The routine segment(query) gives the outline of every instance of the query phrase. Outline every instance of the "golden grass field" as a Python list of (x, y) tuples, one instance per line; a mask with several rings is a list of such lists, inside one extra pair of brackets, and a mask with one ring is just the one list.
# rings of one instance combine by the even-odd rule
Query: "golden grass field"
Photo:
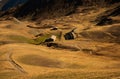
[[(88, 16), (88, 15), (84, 16), (80, 14), (76, 14), (68, 17), (62, 17), (56, 20), (57, 19), (46, 20), (42, 21), (42, 24), (51, 24), (61, 29), (58, 31), (53, 31), (52, 34), (55, 34), (62, 30), (63, 32), (64, 33), (69, 32), (73, 27), (77, 27), (78, 28), (77, 32), (80, 32), (82, 36), (74, 40), (67, 41), (63, 39), (61, 40), (62, 41), (58, 40), (56, 42), (66, 46), (72, 46), (72, 47), (80, 49), (79, 51), (72, 50), (68, 48), (67, 49), (63, 48), (47, 47), (44, 45), (35, 45), (40, 41), (46, 38), (47, 37), (44, 37), (37, 41), (33, 40), (35, 39), (34, 35), (41, 33), (41, 32), (47, 34), (52, 32), (48, 29), (50, 28), (43, 29), (39, 29), (31, 28), (27, 27), (27, 25), (38, 26), (33, 22), (21, 21), (19, 22), (14, 19), (12, 20), (4, 20), (0, 21), (0, 79), (120, 79), (120, 44), (118, 43), (110, 42), (113, 41), (117, 41), (113, 39), (115, 38), (109, 34), (108, 33), (110, 29), (110, 31), (115, 27), (120, 28), (119, 24), (109, 25), (105, 27), (95, 27), (94, 24), (87, 22), (93, 17), (100, 13), (100, 12), (97, 13), (91, 13), (93, 14)], [(119, 34), (119, 33), (120, 32), (115, 30), (115, 32)], [(87, 28), (91, 28), (90, 29), (86, 31)], [(101, 9), (102, 12), (105, 9)]]

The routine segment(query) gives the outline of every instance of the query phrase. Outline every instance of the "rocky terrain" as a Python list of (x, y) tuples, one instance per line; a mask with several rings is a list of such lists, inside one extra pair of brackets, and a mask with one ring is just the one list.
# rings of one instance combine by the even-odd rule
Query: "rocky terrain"
[(119, 79), (120, 77), (120, 66), (119, 68), (120, 62), (120, 5), (119, 0), (100, 0), (98, 3), (98, 0), (58, 0), (60, 1), (52, 0), (28, 0), (28, 2), (21, 6), (16, 8), (16, 7), (0, 13), (0, 71), (0, 79)]

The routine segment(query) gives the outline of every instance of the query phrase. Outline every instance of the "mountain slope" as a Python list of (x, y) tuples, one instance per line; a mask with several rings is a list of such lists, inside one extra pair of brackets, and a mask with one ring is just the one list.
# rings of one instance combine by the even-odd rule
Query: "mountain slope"
[(3, 5), (2, 10), (2, 11), (9, 10), (7, 9), (11, 8), (15, 6), (19, 6), (17, 5), (22, 4), (26, 2), (28, 0), (9, 0), (6, 2), (7, 3)]
[(47, 19), (63, 16), (69, 15), (75, 12), (77, 7), (80, 6), (87, 7), (96, 6), (96, 8), (102, 7), (111, 6), (112, 4), (120, 2), (120, 1), (116, 0), (117, 1), (111, 0), (101, 0), (103, 1), (99, 0), (58, 0), (60, 1), (53, 0), (27, 0), (29, 1), (25, 0), (19, 0), (13, 1), (15, 0), (9, 0), (7, 4), (3, 7), (3, 10), (5, 10), (9, 8), (18, 5), (16, 4), (26, 3), (20, 7), (15, 9), (16, 10), (10, 10), (6, 12), (3, 13), (2, 16), (7, 15), (11, 15), (11, 14), (15, 17), (19, 18), (23, 18), (23, 17), (28, 19), (37, 20)]
[(14, 17), (24, 17), (28, 15), (29, 15), (33, 18), (31, 19), (35, 19), (39, 18), (40, 19), (41, 17), (39, 16), (43, 16), (42, 18), (48, 18), (60, 16), (65, 15), (67, 15), (73, 12), (74, 12), (75, 8), (76, 7), (78, 7), (76, 6), (82, 3), (81, 0), (58, 0), (60, 1), (52, 0), (38, 0), (32, 1), (34, 0), (30, 0), (20, 8), (18, 9), (14, 15), (16, 16)]
[[(15, 8), (5, 11), (4, 17), (0, 18), (0, 79), (119, 79), (120, 77), (120, 19), (119, 12), (120, 8), (115, 4), (113, 8), (113, 3), (117, 2), (107, 2), (110, 3), (106, 6), (102, 6), (103, 2), (99, 3), (95, 1), (109, 1), (107, 0), (52, 0), (30, 0), (21, 7), (14, 9)], [(115, 19), (115, 24), (106, 25), (100, 26), (96, 25), (99, 20), (96, 22), (95, 20), (104, 15), (108, 18)], [(64, 35), (68, 33), (74, 30), (75, 34), (75, 38), (71, 40), (65, 40)], [(47, 43), (44, 42), (45, 40), (50, 38), (52, 36), (56, 36), (56, 41)], [(27, 18), (36, 20), (34, 21), (25, 20)], [(18, 17), (11, 17), (10, 14)], [(35, 21), (40, 19), (43, 21)], [(108, 5), (112, 5), (109, 8)], [(17, 18), (21, 18), (21, 20), (17, 19)], [(84, 3), (90, 4), (88, 5)], [(93, 22), (94, 20), (95, 24)], [(114, 15), (116, 16), (111, 16)]]
[(1, 10), (3, 6), (7, 3), (8, 0), (1, 0), (0, 3), (0, 10)]

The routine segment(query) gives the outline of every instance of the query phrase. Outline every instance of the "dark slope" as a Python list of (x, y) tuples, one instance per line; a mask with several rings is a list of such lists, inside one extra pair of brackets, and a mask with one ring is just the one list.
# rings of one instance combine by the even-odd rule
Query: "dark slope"
[(120, 2), (120, 0), (109, 0), (110, 2), (110, 4), (112, 4)]
[(16, 17), (25, 17), (29, 15), (31, 15), (32, 19), (36, 19), (41, 18), (42, 15), (42, 18), (47, 18), (56, 17), (64, 15), (68, 15), (72, 13), (78, 5), (82, 4), (81, 0), (29, 0), (27, 3), (17, 10), (15, 14), (13, 15)]
[[(105, 5), (109, 6), (115, 3), (116, 3), (120, 2), (119, 0), (28, 0), (26, 3), (18, 8), (19, 7), (12, 9), (8, 10), (4, 12), (1, 14), (0, 15), (0, 16), (13, 15), (14, 17), (21, 18), (21, 19), (24, 18), (35, 20), (39, 20), (52, 18), (63, 16), (69, 15), (75, 12), (77, 7), (80, 6), (87, 6), (91, 7), (92, 6), (96, 6), (96, 8), (100, 6), (103, 7), (103, 4), (105, 8)], [(10, 0), (14, 2), (11, 4), (17, 5), (15, 4), (21, 3), (27, 0), (15, 0), (17, 1)], [(18, 1), (18, 3), (15, 2)], [(113, 13), (114, 14), (117, 12)], [(8, 4), (7, 6), (9, 6)], [(119, 12), (119, 9), (118, 10)]]
[(1, 1), (0, 2), (0, 10), (1, 10), (3, 6), (7, 3), (8, 0), (3, 0)]
[(95, 21), (96, 22), (98, 23), (95, 25), (104, 25), (116, 23), (118, 21), (114, 21), (111, 17), (118, 16), (120, 16), (120, 2), (119, 5), (118, 5), (115, 7), (111, 9), (106, 11), (98, 16)]
[(74, 12), (76, 7), (79, 5), (88, 6), (96, 5), (101, 6), (104, 4), (104, 5), (108, 4), (109, 5), (120, 2), (120, 0), (30, 0), (20, 8), (18, 9), (14, 15), (16, 17), (22, 17), (31, 16), (31, 17), (33, 20), (36, 19), (40, 18), (38, 19), (47, 18), (57, 17), (59, 16), (68, 15)]
[(17, 5), (22, 4), (26, 2), (28, 0), (8, 0), (6, 4), (5, 3), (1, 10), (4, 11), (9, 9), (10, 8), (14, 7), (15, 6), (19, 6)]

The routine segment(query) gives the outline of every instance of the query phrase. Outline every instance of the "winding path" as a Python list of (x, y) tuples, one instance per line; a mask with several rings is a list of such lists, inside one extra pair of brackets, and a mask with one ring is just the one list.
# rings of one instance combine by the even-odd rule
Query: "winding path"
[(18, 64), (12, 59), (12, 55), (14, 55), (12, 53), (8, 53), (8, 60), (15, 68), (16, 69), (22, 73), (26, 73), (27, 75), (27, 72)]

